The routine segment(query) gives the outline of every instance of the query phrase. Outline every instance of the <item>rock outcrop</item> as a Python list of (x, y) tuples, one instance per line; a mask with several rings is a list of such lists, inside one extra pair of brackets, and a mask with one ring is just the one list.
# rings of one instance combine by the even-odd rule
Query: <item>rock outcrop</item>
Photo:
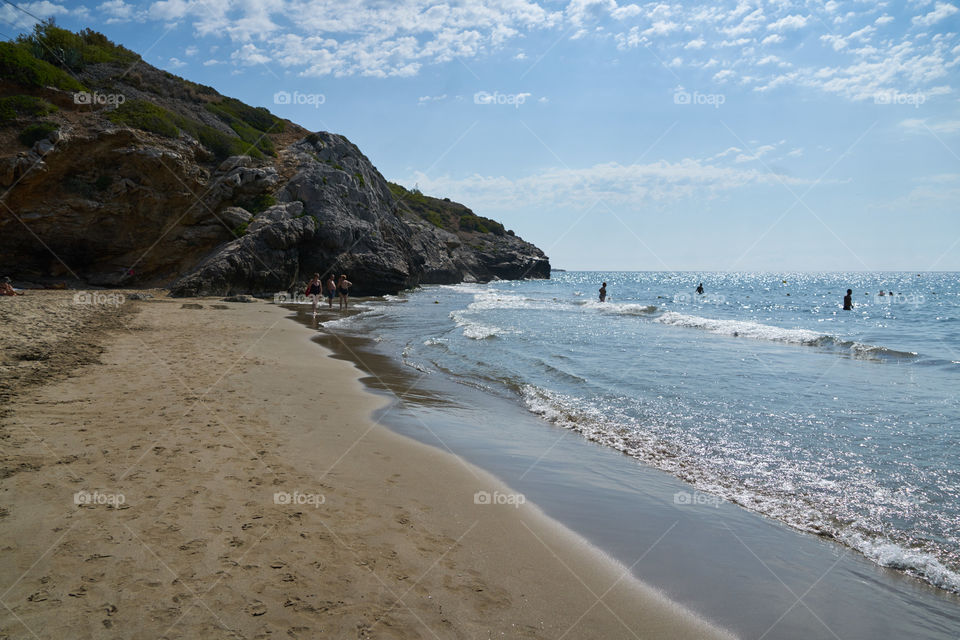
[(52, 131), (19, 151), (15, 128), (26, 129), (38, 118), (25, 116), (0, 125), (0, 138), (10, 152), (0, 156), (0, 187), (6, 192), (0, 212), (0, 273), (35, 282), (69, 278), (93, 286), (169, 286), (173, 295), (259, 294), (300, 288), (313, 272), (347, 273), (359, 295), (392, 293), (418, 284), (550, 277), (549, 261), (540, 250), (462, 206), (389, 184), (360, 150), (342, 135), (309, 132), (290, 123), (140, 62), (131, 74), (127, 64), (104, 62), (88, 65), (78, 76), (88, 89), (108, 86), (113, 94), (127, 95), (124, 105), (79, 105), (68, 90), (0, 81), (0, 95), (49, 106), (42, 123)]

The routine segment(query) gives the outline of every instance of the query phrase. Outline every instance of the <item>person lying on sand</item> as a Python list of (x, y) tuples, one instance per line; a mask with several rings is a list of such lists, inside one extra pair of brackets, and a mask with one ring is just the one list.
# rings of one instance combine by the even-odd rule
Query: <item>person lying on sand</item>
[(0, 283), (0, 296), (7, 296), (24, 295), (23, 292), (17, 291), (12, 287), (11, 282), (9, 277), (5, 277), (2, 283)]

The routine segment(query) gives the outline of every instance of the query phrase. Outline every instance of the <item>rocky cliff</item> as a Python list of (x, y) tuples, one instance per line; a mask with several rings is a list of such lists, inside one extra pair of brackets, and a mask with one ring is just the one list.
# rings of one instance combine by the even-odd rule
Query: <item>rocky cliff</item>
[(174, 296), (273, 292), (297, 288), (314, 272), (348, 273), (357, 294), (384, 294), (420, 284), (550, 277), (550, 263), (540, 250), (466, 207), (388, 183), (372, 164), (345, 136), (311, 131), (145, 64), (133, 53), (90, 31), (75, 35), (47, 23), (17, 43), (0, 43), (0, 187), (0, 273), (36, 283), (65, 278), (96, 286), (168, 286)]

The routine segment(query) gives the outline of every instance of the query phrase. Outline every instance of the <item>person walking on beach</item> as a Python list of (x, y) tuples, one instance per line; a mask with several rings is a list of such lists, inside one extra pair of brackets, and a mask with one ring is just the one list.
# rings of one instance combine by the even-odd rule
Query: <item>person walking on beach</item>
[(701, 296), (704, 292), (703, 284), (701, 281), (696, 289), (696, 293)]
[(843, 299), (843, 310), (853, 310), (852, 295), (852, 290), (848, 289), (846, 294)]
[(328, 301), (328, 307), (332, 309), (332, 303), (334, 298), (337, 294), (337, 285), (334, 277), (331, 272), (326, 282), (326, 294)]
[(340, 307), (341, 311), (349, 306), (347, 301), (350, 287), (353, 283), (347, 280), (346, 274), (341, 274), (338, 285)]
[(604, 282), (599, 290), (599, 302), (603, 303), (605, 301), (607, 293), (606, 288), (608, 283)]
[(319, 273), (315, 273), (307, 286), (305, 293), (312, 301), (312, 312), (315, 317), (316, 314), (317, 306), (319, 298), (322, 293), (322, 286)]

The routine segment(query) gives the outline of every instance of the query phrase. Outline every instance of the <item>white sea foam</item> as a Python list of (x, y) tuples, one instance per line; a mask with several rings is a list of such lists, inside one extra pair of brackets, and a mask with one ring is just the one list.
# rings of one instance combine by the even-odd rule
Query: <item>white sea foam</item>
[(453, 311), (449, 313), (450, 318), (454, 320), (456, 326), (463, 328), (463, 336), (477, 340), (481, 340), (494, 337), (505, 332), (505, 330), (501, 328), (480, 323), (473, 320), (466, 315), (467, 311), (463, 310), (459, 311)]
[(828, 335), (805, 329), (789, 329), (747, 321), (713, 319), (667, 311), (656, 319), (657, 322), (668, 325), (702, 329), (716, 334), (798, 344), (811, 345), (820, 344)]
[[(521, 397), (529, 411), (555, 425), (578, 432), (587, 439), (610, 447), (651, 464), (688, 482), (698, 489), (751, 510), (782, 521), (798, 529), (830, 537), (858, 551), (879, 565), (904, 571), (919, 577), (941, 588), (960, 593), (960, 575), (946, 566), (931, 552), (909, 548), (882, 535), (858, 529), (856, 523), (842, 524), (802, 499), (797, 499), (795, 491), (789, 481), (781, 479), (780, 484), (746, 487), (702, 464), (695, 452), (672, 445), (633, 424), (618, 424), (604, 412), (578, 399), (525, 383), (521, 388)], [(890, 495), (890, 501), (908, 500), (902, 496)], [(809, 483), (816, 484), (812, 475)]]

